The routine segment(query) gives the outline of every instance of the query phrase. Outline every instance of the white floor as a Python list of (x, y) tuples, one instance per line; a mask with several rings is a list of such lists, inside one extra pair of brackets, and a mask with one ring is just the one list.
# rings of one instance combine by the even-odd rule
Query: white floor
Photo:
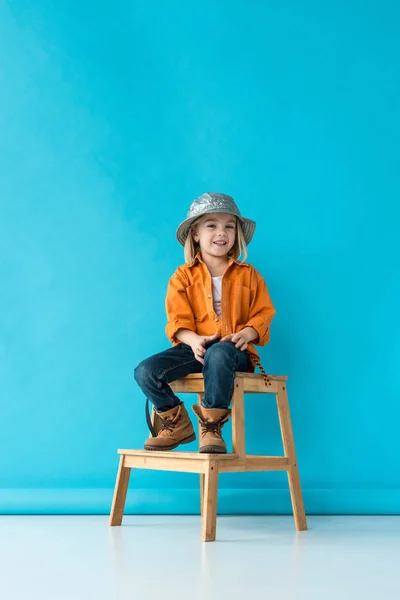
[(270, 516), (219, 516), (217, 522), (217, 542), (202, 543), (200, 516), (125, 516), (122, 527), (109, 528), (107, 516), (0, 516), (0, 597), (4, 600), (155, 600), (232, 600), (241, 598), (261, 600), (359, 600), (363, 599), (400, 600), (400, 517), (354, 517), (346, 516), (324, 517), (308, 516), (309, 531), (296, 533), (292, 517)]

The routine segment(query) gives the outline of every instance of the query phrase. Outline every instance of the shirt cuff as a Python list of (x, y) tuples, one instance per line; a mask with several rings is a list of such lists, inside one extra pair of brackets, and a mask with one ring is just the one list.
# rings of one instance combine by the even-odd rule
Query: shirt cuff
[(246, 327), (251, 327), (256, 330), (258, 334), (258, 338), (249, 342), (253, 344), (262, 346), (267, 344), (269, 340), (270, 336), (270, 330), (269, 326), (265, 327), (265, 325), (259, 326), (255, 323), (251, 321), (244, 326)]
[(169, 322), (166, 327), (166, 334), (168, 338), (171, 342), (175, 343), (180, 342), (175, 336), (179, 329), (187, 329), (195, 332), (195, 327), (192, 320), (174, 320), (173, 322)]

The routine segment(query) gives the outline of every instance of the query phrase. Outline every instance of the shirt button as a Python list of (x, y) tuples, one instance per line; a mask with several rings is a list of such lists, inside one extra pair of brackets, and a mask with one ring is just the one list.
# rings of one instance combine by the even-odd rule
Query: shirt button
[(211, 295), (206, 296), (210, 299), (211, 299)]
[(220, 320), (217, 318), (215, 318), (215, 322), (218, 322)]

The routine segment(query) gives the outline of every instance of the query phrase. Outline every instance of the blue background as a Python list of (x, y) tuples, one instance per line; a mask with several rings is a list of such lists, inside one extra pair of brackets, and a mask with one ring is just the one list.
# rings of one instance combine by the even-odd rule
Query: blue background
[[(142, 359), (170, 346), (165, 336), (164, 297), (169, 276), (183, 260), (183, 251), (173, 236), (192, 199), (206, 190), (233, 194), (243, 214), (258, 221), (257, 233), (249, 248), (249, 260), (264, 275), (277, 310), (269, 346), (260, 351), (267, 372), (289, 375), (289, 397), (306, 508), (309, 513), (398, 513), (400, 508), (399, 397), (400, 328), (399, 249), (399, 4), (389, 0), (324, 3), (317, 1), (155, 1), (1, 0), (0, 11), (0, 510), (6, 513), (109, 512), (117, 465), (117, 448), (141, 447), (147, 435), (143, 409), (144, 399), (133, 379), (133, 369)], [(136, 470), (132, 475), (127, 509), (136, 512), (198, 512), (198, 475)], [(222, 474), (219, 507), (221, 512), (291, 512), (285, 473)], [(252, 453), (282, 453), (274, 397), (246, 398), (248, 451)]]

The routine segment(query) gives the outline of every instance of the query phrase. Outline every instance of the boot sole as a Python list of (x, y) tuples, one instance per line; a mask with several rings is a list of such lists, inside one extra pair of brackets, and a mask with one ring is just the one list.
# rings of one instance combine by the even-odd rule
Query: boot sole
[(154, 451), (169, 451), (174, 449), (180, 445), (182, 444), (186, 444), (196, 440), (196, 435), (194, 432), (192, 435), (188, 437), (174, 445), (166, 447), (153, 446), (147, 445), (145, 443), (144, 448), (145, 450)]
[(222, 448), (218, 446), (204, 446), (206, 447), (202, 447), (199, 451), (200, 453), (217, 454), (225, 454), (227, 453), (226, 449)]

